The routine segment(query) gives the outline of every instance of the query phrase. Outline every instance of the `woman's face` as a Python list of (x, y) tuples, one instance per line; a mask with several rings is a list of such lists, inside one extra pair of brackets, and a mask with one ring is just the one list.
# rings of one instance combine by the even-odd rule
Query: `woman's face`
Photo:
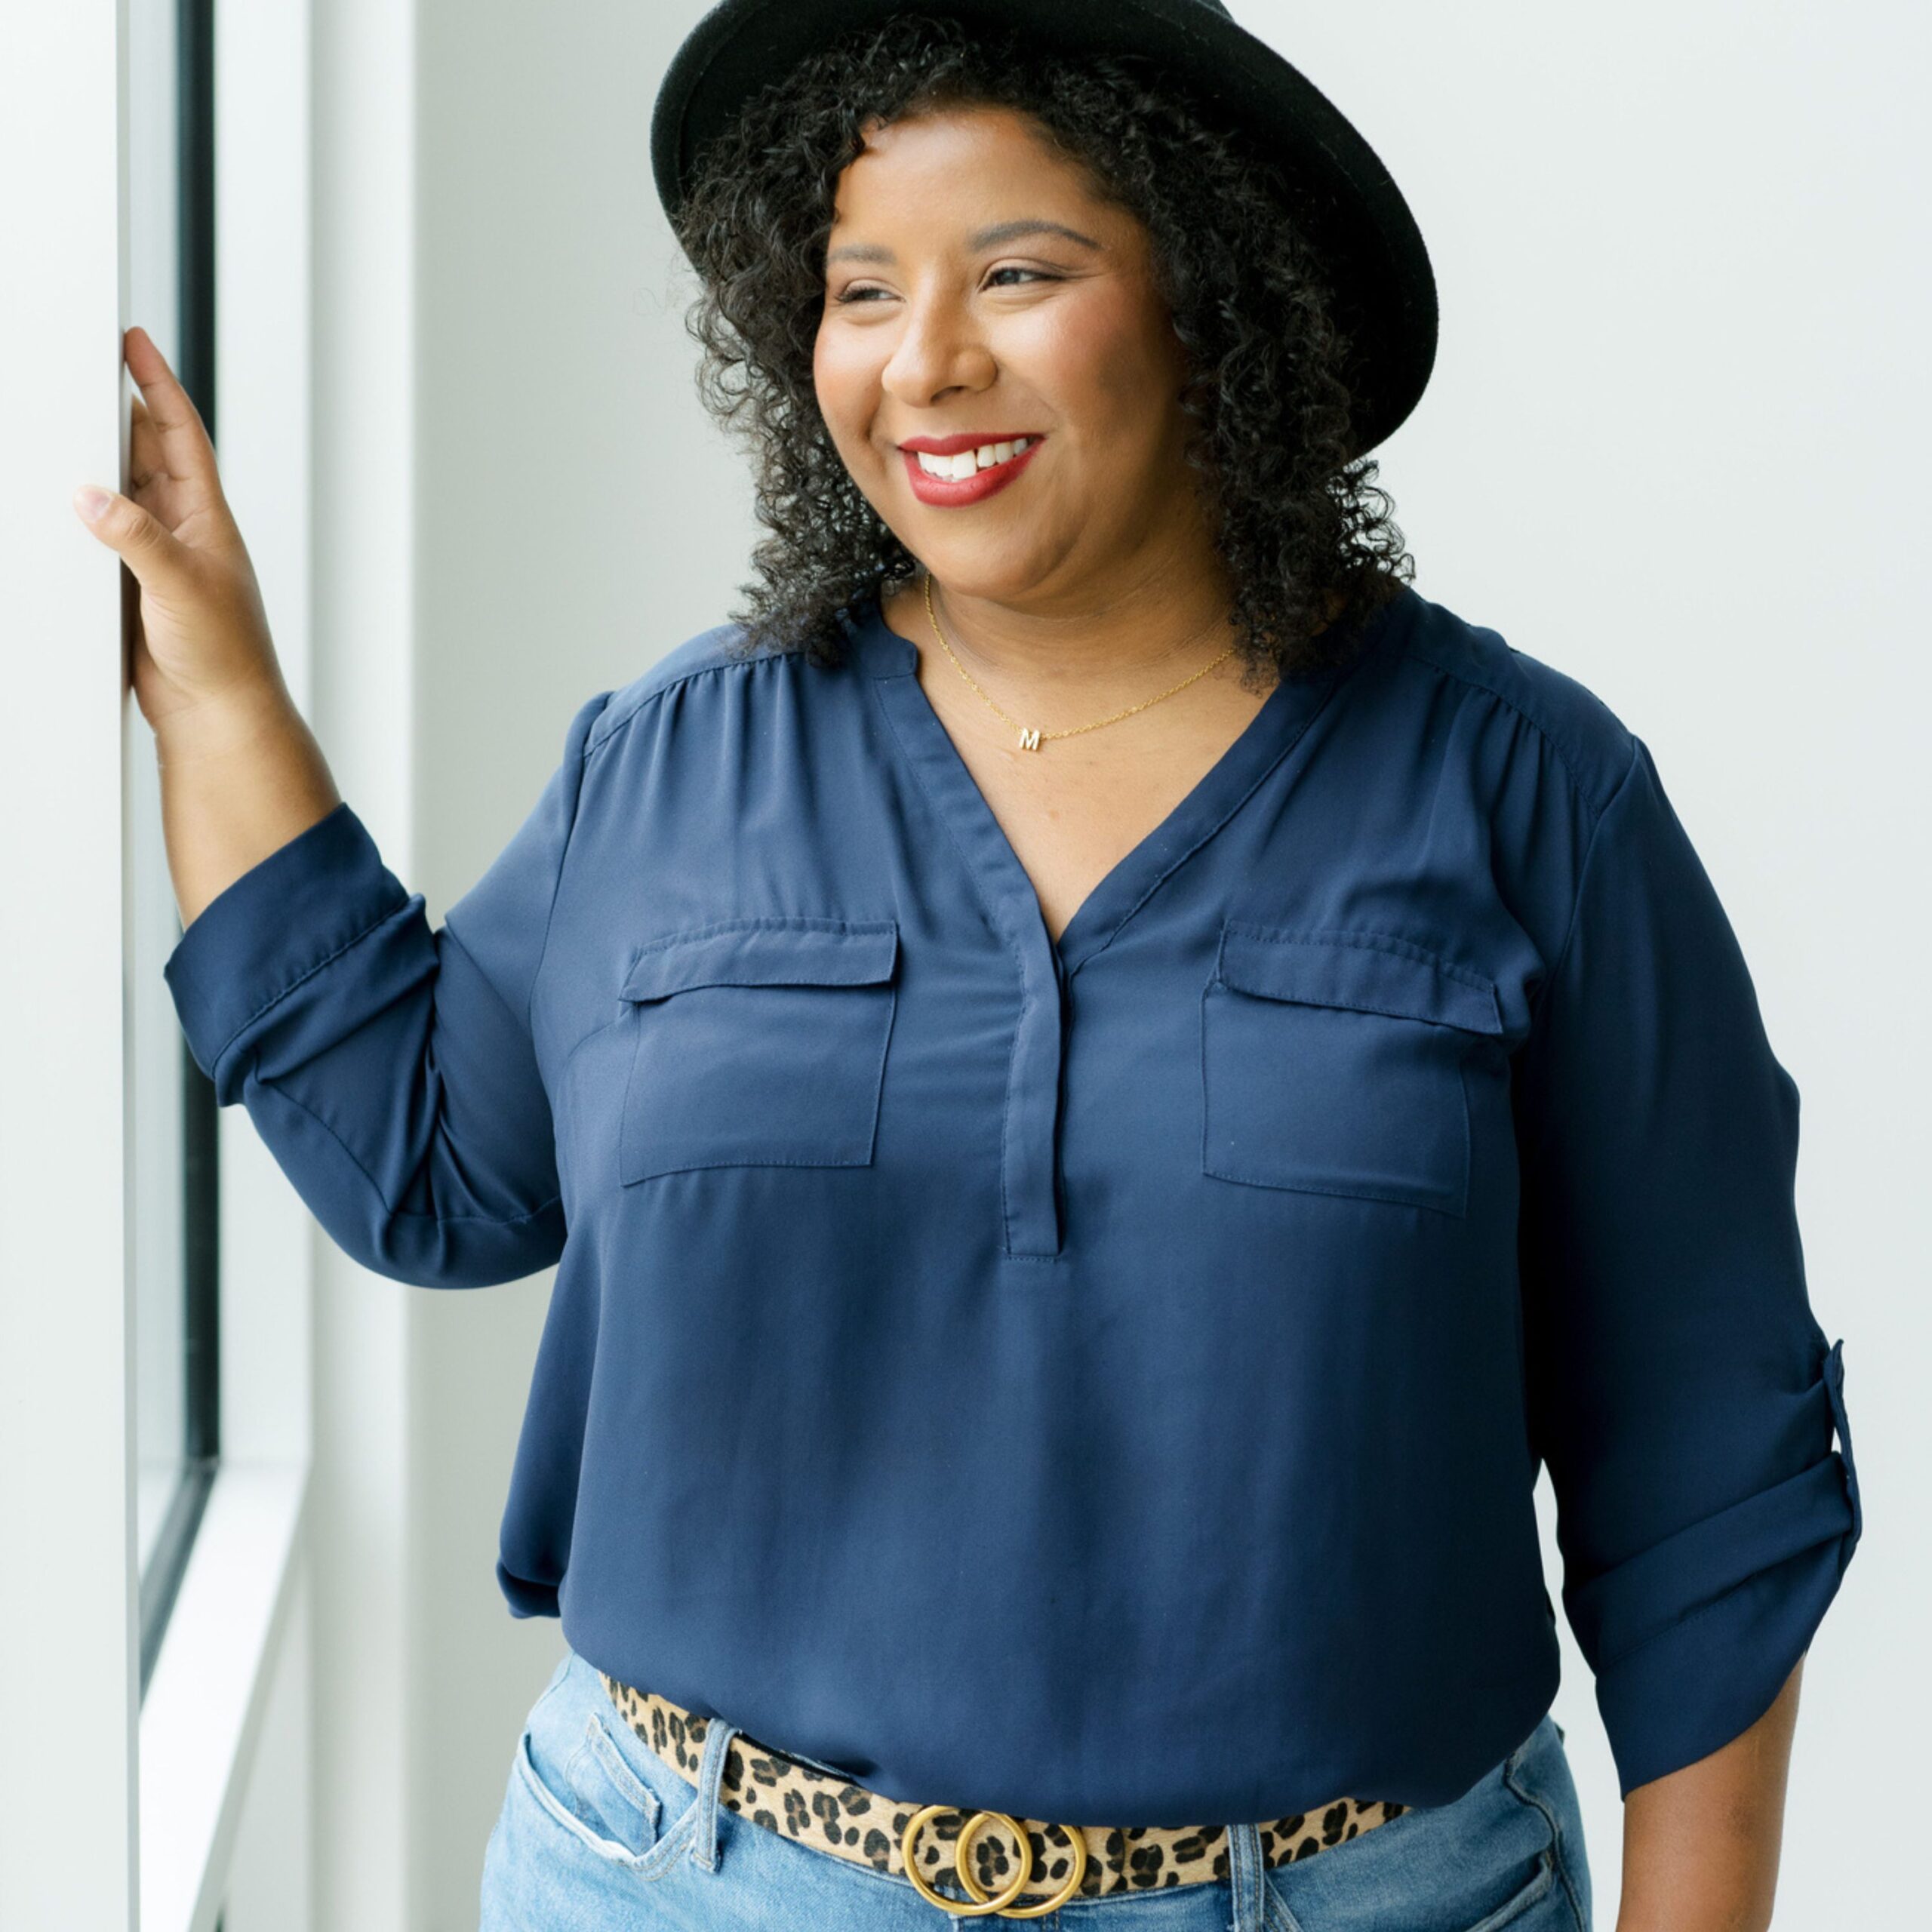
[[(880, 518), (949, 589), (1047, 613), (1103, 601), (1149, 571), (1192, 564), (1209, 547), (1195, 481), (1183, 461), (1183, 353), (1154, 282), (1147, 231), (1131, 213), (1101, 198), (1082, 169), (1056, 152), (1030, 118), (1005, 108), (969, 107), (928, 112), (869, 130), (866, 146), (838, 177), (814, 368), (817, 401), (841, 460)], [(951, 452), (962, 443), (977, 450), (970, 480), (928, 477), (906, 446), (929, 441)], [(1032, 445), (1004, 463), (985, 447), (1023, 438)]]

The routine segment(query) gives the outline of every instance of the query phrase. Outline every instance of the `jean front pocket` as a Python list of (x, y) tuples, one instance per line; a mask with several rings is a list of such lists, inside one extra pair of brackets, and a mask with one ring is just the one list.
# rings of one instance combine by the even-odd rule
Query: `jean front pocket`
[(514, 1769), (529, 1795), (552, 1822), (596, 1857), (611, 1864), (639, 1867), (660, 1845), (660, 1800), (637, 1776), (594, 1712), (588, 1716), (574, 1745), (559, 1756), (546, 1729), (537, 1721), (527, 1724), (518, 1741)]
[(1579, 1932), (1548, 1822), (1511, 1792), (1494, 1769), (1460, 1798), (1446, 1805), (1414, 1809), (1311, 1859), (1291, 1861), (1270, 1869), (1266, 1879), (1283, 1932), (1368, 1931), (1368, 1927), (1401, 1927), (1402, 1932)]
[(639, 949), (620, 989), (635, 1035), (620, 1136), (620, 1177), (626, 1186), (672, 1172), (730, 1165), (859, 1166), (870, 1164), (896, 1001), (897, 921), (770, 917), (725, 920), (672, 934)]
[(1483, 1039), (1500, 1040), (1504, 1029), (1494, 983), (1395, 935), (1336, 929), (1299, 932), (1229, 920), (1224, 926), (1214, 974), (1202, 994), (1201, 1043), (1204, 1113), (1201, 1168), (1208, 1176), (1241, 1184), (1418, 1206), (1460, 1218), (1466, 1214), (1472, 1162), (1466, 1061)]

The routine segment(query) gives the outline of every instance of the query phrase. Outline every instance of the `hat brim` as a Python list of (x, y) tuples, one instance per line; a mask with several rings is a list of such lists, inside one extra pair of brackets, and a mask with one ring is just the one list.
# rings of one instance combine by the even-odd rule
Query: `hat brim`
[[(1353, 343), (1354, 456), (1383, 441), (1409, 417), (1426, 386), (1435, 359), (1438, 315), (1435, 279), (1423, 241), (1410, 209), (1386, 168), (1361, 134), (1300, 72), (1231, 19), (1192, 0), (934, 0), (934, 8), (971, 25), (1014, 29), (1051, 50), (1149, 54), (1276, 159), (1298, 223), (1323, 260), (1334, 290), (1336, 321)], [(879, 23), (909, 9), (901, 0), (722, 0), (699, 21), (673, 56), (656, 100), (651, 129), (651, 165), (660, 199), (675, 221), (704, 146), (724, 129), (749, 98), (847, 29)]]

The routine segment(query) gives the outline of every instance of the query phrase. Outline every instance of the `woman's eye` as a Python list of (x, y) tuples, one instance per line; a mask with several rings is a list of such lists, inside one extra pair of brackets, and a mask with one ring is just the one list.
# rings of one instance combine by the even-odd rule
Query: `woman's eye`
[[(1052, 272), (1015, 265), (991, 270), (986, 279), (986, 286), (1020, 286), (1024, 283), (1001, 282), (999, 278), (1010, 276), (1027, 278), (1035, 281), (1054, 281), (1064, 278)], [(869, 302), (875, 298), (887, 299), (891, 292), (874, 285), (851, 285), (829, 297), (836, 306)]]

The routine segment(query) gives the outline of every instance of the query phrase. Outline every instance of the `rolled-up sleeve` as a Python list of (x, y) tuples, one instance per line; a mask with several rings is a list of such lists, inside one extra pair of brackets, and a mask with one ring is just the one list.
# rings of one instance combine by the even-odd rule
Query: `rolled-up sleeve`
[(1843, 1395), (1843, 1343), (1829, 1346), (1810, 1308), (1793, 1197), (1800, 1104), (1795, 1084), (1770, 1048), (1750, 975), (1718, 897), (1664, 792), (1648, 748), (1635, 740), (1629, 766), (1591, 832), (1568, 930), (1521, 1051), (1516, 1091), (1523, 1193), (1519, 1232), (1529, 1410), (1535, 1446), (1549, 1471), (1556, 1500), (1565, 1611), (1595, 1681), (1623, 1792), (1697, 1761), (1742, 1733), (1767, 1710), (1814, 1636), (1851, 1557), (1863, 1522)]
[(509, 845), (432, 932), (421, 895), (409, 894), (385, 865), (365, 826), (346, 802), (271, 854), (221, 892), (187, 928), (163, 970), (190, 1051), (224, 1106), (242, 1102), (273, 1157), (332, 1240), (374, 1272), (415, 1285), (462, 1288), (518, 1279), (556, 1261), (565, 1237), (552, 1115), (534, 1043), (531, 1010), (556, 892), (575, 817), (586, 740), (608, 692), (583, 705), (570, 725), (564, 759)]

